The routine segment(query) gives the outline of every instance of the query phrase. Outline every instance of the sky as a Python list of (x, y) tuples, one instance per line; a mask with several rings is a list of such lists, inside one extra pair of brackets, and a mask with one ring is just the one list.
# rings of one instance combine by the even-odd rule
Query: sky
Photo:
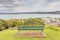
[(35, 11), (41, 12), (39, 11), (43, 12), (54, 11), (60, 11), (60, 0), (0, 0), (0, 13), (11, 12), (37, 12)]

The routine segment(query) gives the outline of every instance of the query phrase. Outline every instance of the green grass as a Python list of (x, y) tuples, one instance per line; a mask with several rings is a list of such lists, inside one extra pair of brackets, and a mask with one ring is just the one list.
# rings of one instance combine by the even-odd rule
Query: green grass
[(44, 38), (33, 38), (29, 37), (31, 38), (27, 37), (22, 37), (24, 38), (20, 37), (22, 38), (16, 36), (16, 34), (19, 32), (16, 30), (5, 30), (0, 32), (0, 40), (60, 40), (60, 31), (56, 31), (49, 29), (45, 29), (44, 32), (46, 35), (46, 37)]

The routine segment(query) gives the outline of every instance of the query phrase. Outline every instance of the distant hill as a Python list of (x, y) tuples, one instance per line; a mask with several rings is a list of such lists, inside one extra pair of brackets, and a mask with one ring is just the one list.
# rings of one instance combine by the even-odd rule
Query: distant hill
[(60, 14), (60, 11), (55, 11), (53, 12), (26, 12), (14, 13), (0, 13), (1, 14)]

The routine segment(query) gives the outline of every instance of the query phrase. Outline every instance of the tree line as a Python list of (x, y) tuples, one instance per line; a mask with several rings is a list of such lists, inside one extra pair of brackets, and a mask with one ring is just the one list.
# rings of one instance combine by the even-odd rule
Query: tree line
[(6, 29), (13, 27), (24, 26), (22, 25), (34, 26), (41, 25), (45, 25), (44, 21), (40, 18), (30, 18), (26, 19), (12, 19), (6, 20), (0, 19), (0, 31)]

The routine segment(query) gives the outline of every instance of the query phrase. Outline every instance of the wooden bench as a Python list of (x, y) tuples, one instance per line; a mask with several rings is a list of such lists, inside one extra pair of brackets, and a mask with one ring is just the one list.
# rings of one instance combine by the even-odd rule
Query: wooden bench
[(20, 35), (21, 37), (20, 33), (21, 35), (20, 30), (40, 30), (40, 37), (43, 37), (44, 36), (43, 32), (44, 28), (44, 26), (18, 26), (17, 29), (19, 32), (18, 37)]

